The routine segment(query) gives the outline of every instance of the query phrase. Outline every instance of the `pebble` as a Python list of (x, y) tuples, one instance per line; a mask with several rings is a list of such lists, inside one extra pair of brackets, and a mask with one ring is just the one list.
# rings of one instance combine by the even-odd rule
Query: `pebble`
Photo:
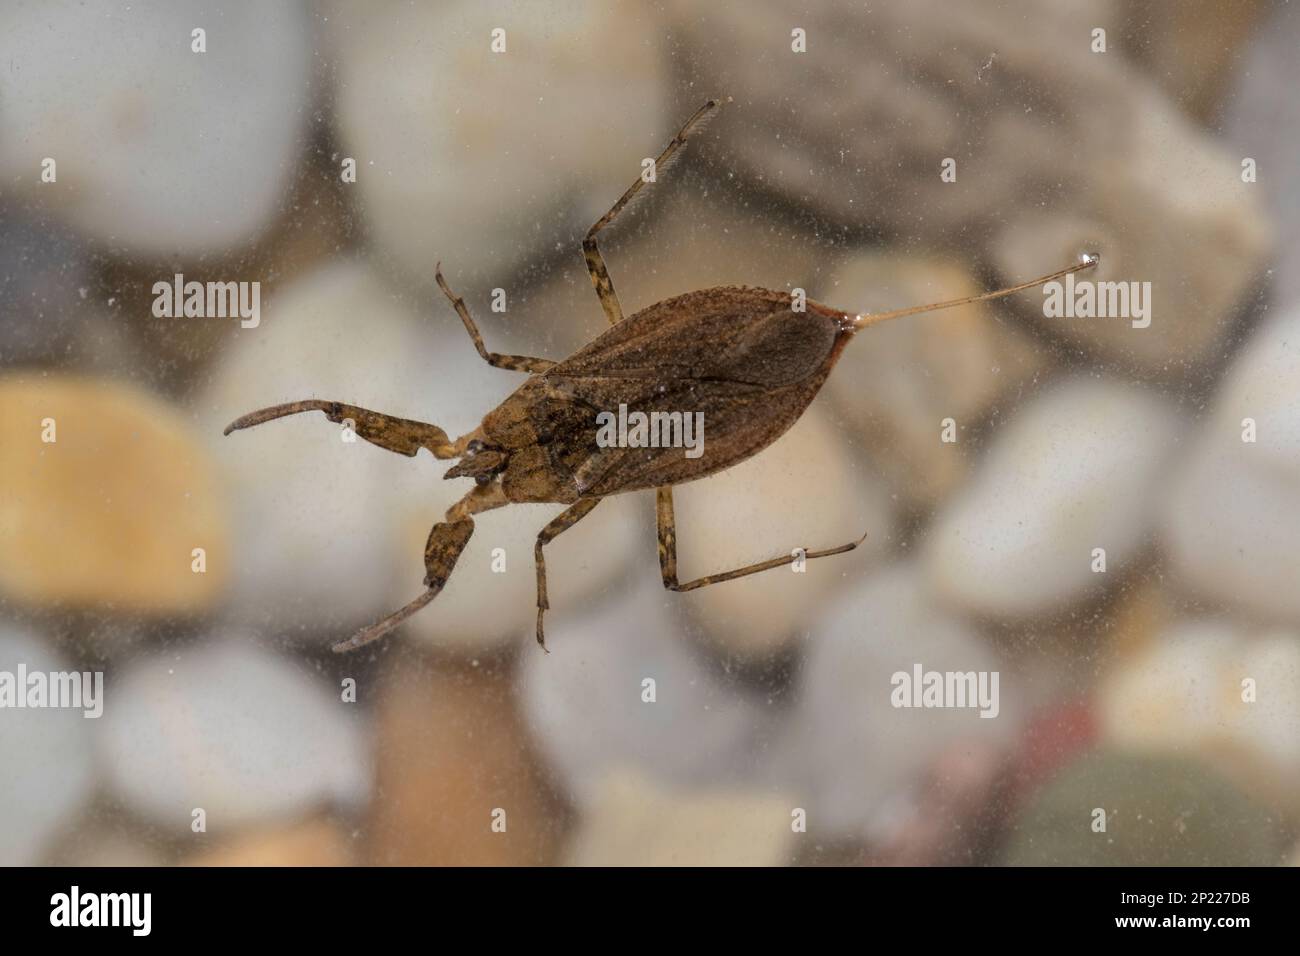
[[(544, 865), (555, 861), (569, 819), (531, 745), (530, 736), (510, 694), (510, 680), (497, 665), (408, 660), (386, 672), (373, 691), (378, 707), (376, 726), (376, 793), (383, 796), (373, 803), (366, 831), (366, 859), (375, 865)], [(494, 812), (499, 810), (504, 831), (494, 830)]]
[[(0, 512), (0, 593), (30, 605), (95, 607), (106, 613), (187, 614), (211, 608), (227, 581), (228, 529), (224, 491), (199, 436), (171, 404), (132, 386), (67, 374), (32, 372), (0, 374), (0, 485), (6, 489)], [(205, 572), (194, 571), (195, 548), (204, 548)]]
[[(1010, 828), (1001, 858), (1003, 866), (1272, 866), (1284, 861), (1284, 838), (1280, 820), (1222, 777), (1187, 759), (1128, 755), (1102, 750), (1086, 754), (1054, 777)], [(1106, 811), (1105, 832), (1095, 832), (1097, 808)]]
[(283, 821), (330, 804), (350, 810), (364, 803), (370, 790), (369, 759), (361, 728), (342, 700), (342, 693), (306, 673), (302, 665), (236, 637), (215, 636), (201, 645), (183, 646), (137, 661), (124, 673), (107, 682), (105, 714), (97, 739), (99, 764), (107, 778), (109, 792), (138, 815), (175, 836), (190, 836), (194, 809), (206, 811), (206, 834), (228, 836), (245, 827)]
[[(979, 615), (1006, 618), (1037, 616), (1098, 595), (1139, 552), (1152, 535), (1152, 514), (1165, 491), (1163, 482), (1182, 427), (1179, 415), (1155, 394), (1118, 382), (1076, 377), (1055, 384), (1023, 408), (994, 438), (975, 477), (936, 517), (924, 546), (926, 572), (932, 589), (946, 603)], [(1094, 572), (1096, 548), (1105, 548), (1106, 573)]]
[(1129, 749), (1196, 755), (1216, 764), (1236, 780), (1249, 781), (1251, 793), (1272, 795), (1293, 805), (1300, 790), (1300, 636), (1293, 632), (1251, 628), (1219, 619), (1187, 621), (1162, 635), (1159, 641), (1108, 678), (1100, 694), (1099, 710), (1104, 733), (1113, 745)]
[[(1084, 8), (1059, 0), (1015, 7), (992, 0), (960, 6), (930, 0), (868, 9), (833, 4), (795, 14), (774, 1), (740, 6), (673, 3), (674, 64), (684, 88), (728, 89), (737, 101), (711, 132), (733, 175), (846, 230), (884, 232), (950, 248), (993, 265), (1004, 283), (1026, 280), (1073, 263), (1088, 244), (1101, 251), (1107, 278), (1153, 283), (1153, 317), (1150, 327), (1136, 330), (1124, 319), (1049, 320), (1051, 331), (1141, 372), (1174, 376), (1219, 354), (1231, 311), (1255, 290), (1268, 253), (1269, 227), (1255, 188), (1240, 181), (1240, 158), (1190, 121), (1117, 50), (1123, 44), (1118, 7)], [(1114, 23), (1107, 55), (1091, 53), (1091, 29), (1102, 22)], [(807, 53), (793, 51), (795, 28), (805, 31)], [(941, 177), (946, 158), (956, 162), (954, 182)]]
[(774, 795), (726, 791), (681, 792), (659, 788), (654, 781), (629, 770), (613, 771), (600, 781), (595, 802), (568, 846), (565, 864), (581, 866), (777, 866), (789, 862), (795, 838), (791, 802)]
[[(296, 156), (305, 138), (311, 94), (313, 38), (305, 4), (293, 1), (268, 10), (230, 9), (215, 16), (201, 0), (180, 0), (158, 7), (123, 8), (110, 17), (87, 16), (78, 5), (7, 6), (0, 14), (0, 63), (5, 63), (7, 106), (0, 127), (0, 174), (27, 206), (48, 212), (119, 255), (193, 259), (247, 243), (268, 225), (290, 190)], [(206, 29), (206, 53), (193, 52), (193, 29)], [(56, 181), (42, 183), (42, 162), (54, 158)]]
[[(661, 27), (658, 18), (631, 2), (565, 6), (543, 10), (494, 0), (411, 7), (391, 1), (359, 10), (336, 3), (327, 26), (337, 62), (337, 115), (343, 152), (357, 161), (357, 187), (371, 237), (386, 262), (423, 287), (431, 284), (433, 263), (439, 259), (467, 273), (473, 286), (496, 286), (536, 255), (553, 251), (558, 243), (574, 245), (641, 172), (641, 159), (658, 155), (675, 128), (665, 106), (666, 59), (654, 39)], [(504, 52), (493, 52), (493, 30), (503, 29)]]
[(1300, 183), (1288, 172), (1300, 148), (1300, 102), (1290, 93), (1300, 82), (1300, 64), (1294, 54), (1300, 39), (1300, 8), (1289, 4), (1268, 6), (1251, 42), (1236, 65), (1235, 81), (1222, 113), (1223, 137), (1239, 157), (1255, 159), (1258, 182), (1250, 188), (1258, 189), (1276, 216), (1277, 235), (1271, 279), (1270, 300), (1280, 309), (1292, 310), (1300, 306)]
[(1169, 4), (1156, 0), (1139, 0), (1122, 5), (1127, 21), (1124, 31), (1125, 54), (1133, 55), (1153, 81), (1188, 114), (1206, 125), (1214, 125), (1231, 90), (1231, 80), (1242, 67), (1243, 54), (1261, 41), (1261, 25), (1272, 6), (1264, 0), (1245, 0), (1227, 5), (1208, 0)]
[(347, 835), (337, 822), (320, 817), (274, 829), (256, 829), (244, 832), (214, 848), (196, 854), (185, 861), (187, 865), (205, 867), (335, 867), (355, 865), (354, 854)]
[[(32, 866), (41, 861), (59, 833), (86, 804), (96, 783), (90, 742), (98, 720), (86, 718), (82, 709), (52, 709), (6, 708), (0, 712), (0, 767), (4, 767), (4, 782), (0, 792), (0, 866)], [(16, 677), (21, 664), (28, 674), (70, 671), (70, 666), (35, 636), (5, 622), (0, 622), (0, 671)]]
[[(844, 354), (826, 386), (836, 406), (859, 433), (873, 463), (888, 477), (893, 491), (919, 509), (930, 509), (964, 481), (970, 464), (962, 444), (941, 441), (944, 420), (951, 418), (960, 436), (1000, 399), (1017, 395), (1052, 367), (1050, 355), (986, 304), (973, 304), (885, 323), (860, 333)], [(864, 314), (966, 297), (984, 291), (964, 267), (950, 260), (889, 252), (863, 251), (851, 256), (835, 270), (834, 288), (820, 291), (817, 298)]]
[[(536, 651), (523, 654), (517, 690), (526, 725), (549, 766), (555, 771), (563, 795), (583, 814), (599, 800), (606, 775), (629, 764), (664, 788), (745, 788), (753, 777), (756, 751), (770, 731), (767, 717), (756, 705), (725, 682), (684, 642), (671, 595), (648, 572), (637, 585), (608, 594), (582, 612), (555, 613), (548, 626), (549, 655)], [(652, 688), (655, 701), (645, 700)]]
[[(1034, 4), (1034, 30), (1025, 30), (1024, 13), (994, 1), (965, 4), (956, 10), (937, 0), (866, 9), (831, 3), (792, 14), (787, 6), (772, 0), (741, 6), (717, 5), (704, 9), (683, 0), (668, 5), (679, 53), (672, 60), (685, 89), (720, 88), (736, 98), (732, 116), (718, 122), (716, 134), (737, 174), (833, 221), (857, 228), (890, 228), (911, 237), (951, 238), (976, 221), (1028, 202), (1025, 177), (1052, 166), (1060, 177), (1073, 167), (1056, 161), (1102, 151), (1089, 137), (1099, 125), (1092, 102), (1074, 93), (1081, 82), (1106, 78), (1106, 70), (1088, 50), (1088, 28), (1108, 7), (1083, 14), (1065, 0)], [(957, 182), (943, 183), (939, 163), (946, 156), (958, 159)], [(803, 30), (807, 52), (794, 51), (796, 28)], [(1099, 92), (1114, 95), (1113, 80)]]
[[(1300, 429), (1294, 412), (1300, 393), (1300, 311), (1293, 310), (1274, 319), (1257, 331), (1225, 378), (1194, 443), (1174, 478), (1160, 510), (1162, 541), (1181, 584), (1204, 597), (1242, 608), (1248, 616), (1300, 623), (1300, 594), (1294, 586), (1293, 570), (1300, 559)], [(1248, 436), (1247, 418), (1253, 423), (1255, 442), (1242, 440)]]
[[(1009, 751), (1022, 719), (1017, 682), (997, 654), (962, 621), (943, 612), (928, 597), (920, 572), (912, 562), (880, 569), (855, 591), (840, 598), (817, 622), (798, 680), (790, 715), (783, 785), (807, 804), (809, 832), (822, 838), (861, 839), (883, 846), (898, 845), (927, 825), (924, 807), (946, 787), (956, 792), (965, 788), (957, 779), (968, 777), (978, 793), (993, 777), (988, 773)], [(918, 663), (924, 671), (999, 672), (996, 717), (980, 717), (980, 708), (923, 709), (893, 706), (895, 673), (911, 674)], [(959, 811), (952, 805), (939, 819), (947, 825)], [(969, 795), (953, 803), (970, 803)]]
[[(1126, 143), (1126, 149), (1097, 156), (1089, 172), (1091, 181), (1080, 186), (1077, 209), (1028, 209), (1013, 217), (994, 240), (989, 255), (1004, 282), (1018, 281), (1070, 263), (1083, 251), (1100, 252), (1102, 262), (1086, 274), (1087, 281), (1130, 283), (1148, 283), (1146, 316), (1092, 317), (1044, 317), (1045, 294), (1026, 292), (1021, 309), (1047, 331), (1136, 373), (1141, 379), (1189, 377), (1223, 355), (1237, 310), (1258, 294), (1270, 253), (1272, 227), (1255, 184), (1242, 183), (1239, 157), (1195, 129), (1154, 92), (1146, 89), (1128, 105), (1126, 129), (1109, 133), (1106, 140)], [(1169, 168), (1184, 170), (1181, 176), (1168, 175)]]

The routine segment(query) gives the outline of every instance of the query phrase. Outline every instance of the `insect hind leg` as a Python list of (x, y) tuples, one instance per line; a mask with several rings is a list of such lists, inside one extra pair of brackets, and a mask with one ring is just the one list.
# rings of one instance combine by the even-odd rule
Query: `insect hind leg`
[(537, 576), (537, 615), (536, 638), (539, 645), (546, 651), (543, 623), (544, 613), (549, 607), (547, 592), (547, 579), (544, 555), (544, 547), (562, 532), (570, 528), (590, 512), (603, 498), (582, 498), (553, 519), (538, 534), (535, 547), (535, 561)]
[[(605, 214), (591, 227), (582, 243), (584, 257), (594, 288), (611, 326), (623, 320), (623, 313), (612, 282), (597, 243), (597, 235), (633, 202), (646, 184), (645, 179), (639, 176), (634, 182)], [(664, 171), (677, 159), (689, 136), (715, 116), (723, 103), (718, 100), (710, 100), (699, 109), (678, 132), (655, 161), (655, 171)]]
[[(663, 583), (666, 589), (678, 592), (684, 592), (735, 579), (793, 563), (799, 555), (795, 553), (735, 569), (706, 576), (684, 583), (679, 582), (677, 574), (676, 531), (671, 486), (664, 486), (657, 489), (657, 518), (659, 558)], [(802, 557), (807, 560), (849, 552), (859, 546), (866, 537), (865, 533), (861, 538), (840, 546), (816, 551), (803, 551)]]

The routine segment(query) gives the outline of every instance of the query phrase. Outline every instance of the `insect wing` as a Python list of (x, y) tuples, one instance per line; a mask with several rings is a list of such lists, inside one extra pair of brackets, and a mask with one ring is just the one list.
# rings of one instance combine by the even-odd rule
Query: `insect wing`
[[(549, 400), (573, 402), (589, 410), (592, 431), (571, 436), (585, 447), (585, 457), (570, 447), (554, 449), (569, 465), (580, 494), (605, 495), (691, 480), (726, 468), (766, 447), (794, 423), (820, 388), (849, 334), (833, 314), (819, 310), (793, 313), (788, 294), (759, 289), (724, 288), (703, 290), (661, 302), (632, 316), (544, 374)], [(591, 440), (600, 414), (607, 424), (614, 424), (613, 442)]]

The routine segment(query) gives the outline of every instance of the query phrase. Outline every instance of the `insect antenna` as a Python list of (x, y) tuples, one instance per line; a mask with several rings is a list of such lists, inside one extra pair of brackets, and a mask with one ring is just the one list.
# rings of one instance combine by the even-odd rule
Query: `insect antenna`
[(1007, 288), (938, 303), (911, 307), (893, 311), (871, 314), (859, 314), (851, 317), (852, 327), (857, 330), (888, 320), (943, 309), (999, 298), (1039, 286), (1077, 272), (1094, 267), (1100, 262), (1100, 256), (1095, 254), (1084, 254), (1079, 263), (1045, 276)]

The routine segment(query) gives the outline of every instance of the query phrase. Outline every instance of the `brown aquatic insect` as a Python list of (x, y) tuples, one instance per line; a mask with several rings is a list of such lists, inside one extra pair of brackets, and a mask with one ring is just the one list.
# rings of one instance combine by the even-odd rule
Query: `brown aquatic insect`
[[(611, 328), (564, 361), (488, 352), (463, 300), (452, 292), (437, 267), (435, 279), (460, 317), (480, 355), (494, 367), (530, 373), (530, 377), (470, 433), (454, 440), (435, 425), (390, 416), (340, 402), (310, 399), (262, 409), (231, 422), (225, 434), (303, 411), (320, 410), (333, 422), (349, 422), (357, 435), (380, 447), (412, 457), (423, 447), (439, 459), (460, 459), (443, 477), (471, 477), (477, 483), (432, 529), (425, 548), (426, 591), (400, 610), (333, 647), (337, 651), (352, 650), (384, 635), (434, 599), (445, 584), (474, 530), (474, 515), (513, 503), (560, 503), (570, 506), (541, 529), (535, 545), (537, 580), (537, 641), (544, 647), (543, 615), (548, 605), (544, 546), (611, 495), (651, 489), (656, 491), (659, 560), (664, 587), (684, 592), (793, 563), (852, 551), (864, 538), (831, 548), (803, 551), (685, 582), (678, 581), (672, 487), (724, 470), (766, 448), (796, 422), (817, 394), (850, 339), (863, 328), (884, 320), (1009, 295), (1095, 265), (1097, 257), (1085, 255), (1078, 264), (1030, 282), (968, 298), (871, 315), (849, 313), (783, 292), (747, 287), (720, 287), (690, 292), (657, 303), (625, 318), (597, 244), (597, 237), (647, 184), (640, 176), (587, 233), (581, 246), (591, 278)], [(623, 447), (599, 439), (598, 416), (623, 407), (647, 414), (702, 413), (710, 436), (694, 458), (679, 447)], [(678, 156), (690, 136), (721, 107), (711, 100), (695, 113), (655, 161), (661, 171)]]

